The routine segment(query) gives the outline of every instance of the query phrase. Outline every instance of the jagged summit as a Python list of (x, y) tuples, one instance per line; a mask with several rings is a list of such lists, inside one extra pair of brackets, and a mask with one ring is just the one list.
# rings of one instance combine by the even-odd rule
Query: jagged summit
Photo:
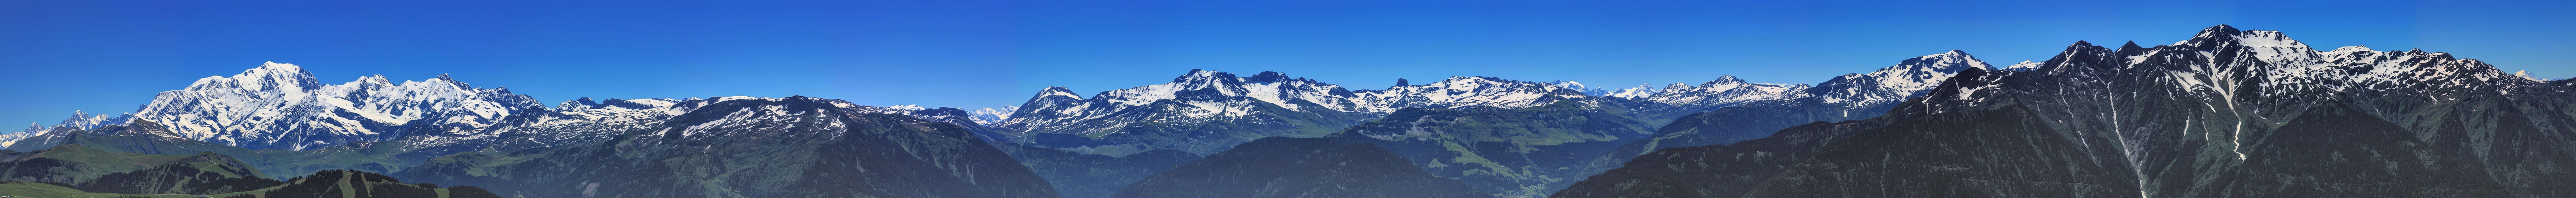
[(1209, 70), (1193, 69), (1183, 75), (1175, 78), (1172, 82), (1177, 83), (1187, 83), (1191, 82), (1208, 83), (1220, 81), (1239, 80), (1233, 73), (1221, 72)]
[[(1909, 104), (1896, 112), (1913, 115), (1976, 111), (1987, 107), (2031, 103), (2052, 122), (2067, 133), (2094, 133), (2107, 143), (2088, 150), (2114, 151), (2125, 155), (2127, 166), (2145, 166), (2133, 171), (2146, 194), (2189, 197), (2210, 196), (2189, 193), (2262, 193), (2269, 190), (2235, 190), (2240, 189), (2286, 189), (2261, 182), (2196, 184), (2191, 181), (2228, 181), (2189, 171), (2252, 170), (2238, 167), (2153, 168), (2186, 166), (2166, 163), (2187, 161), (2250, 164), (2281, 160), (2285, 152), (2305, 152), (2260, 146), (2285, 140), (2307, 140), (2287, 134), (2313, 126), (2285, 126), (2317, 108), (2342, 108), (2341, 103), (2356, 104), (2379, 118), (2408, 124), (2413, 134), (2387, 136), (2394, 139), (2431, 138), (2426, 141), (2468, 144), (2487, 135), (2528, 137), (2533, 129), (2501, 130), (2497, 128), (2460, 129), (2461, 124), (2528, 125), (2520, 119), (2560, 119), (2564, 116), (2514, 113), (2515, 109), (2555, 107), (2514, 106), (2545, 96), (2521, 94), (2560, 87), (2537, 86), (2535, 81), (2511, 77), (2484, 62), (2420, 50), (2376, 51), (2361, 45), (2320, 51), (2278, 31), (2238, 29), (2224, 25), (2205, 29), (2188, 40), (2160, 46), (2125, 46), (2115, 51), (2072, 46), (2036, 72), (1994, 72), (1971, 76), (1965, 74), (1919, 105)], [(2571, 175), (2521, 170), (2526, 162), (2485, 161), (2498, 164), (2487, 168), (2508, 183)], [(2445, 149), (2382, 153), (2456, 154), (2479, 153), (2468, 157), (2563, 154), (2498, 153), (2487, 145), (2408, 148)], [(2401, 132), (2382, 130), (2332, 130), (2337, 138), (2361, 137), (2355, 132)], [(2283, 178), (2278, 173), (2251, 173), (2256, 178)], [(2225, 189), (2229, 191), (2191, 191), (2185, 189)], [(2296, 156), (2320, 156), (2327, 153), (2303, 153)], [(2321, 166), (2325, 163), (2304, 163), (2298, 166)], [(2498, 114), (2508, 121), (2488, 120)], [(2169, 134), (2194, 134), (2178, 139)]]
[(1901, 102), (1905, 98), (1938, 85), (1943, 80), (1964, 70), (1983, 68), (1992, 68), (1992, 66), (1959, 49), (1943, 53), (1916, 57), (1902, 61), (1898, 64), (1864, 74), (1847, 74), (1817, 85), (1819, 91), (1816, 93), (1828, 103), (1844, 105)]
[[(2180, 46), (2200, 48), (2223, 45), (2227, 42), (2237, 40), (2243, 32), (2229, 25), (2221, 25), (2205, 28), (2190, 39), (2176, 42), (2171, 46)], [(2272, 33), (2277, 34), (2277, 32)]]
[(103, 125), (121, 124), (111, 120), (117, 120), (104, 114), (98, 115), (92, 115), (86, 112), (76, 110), (71, 117), (61, 121), (52, 127), (69, 127), (87, 130), (96, 128)]
[(446, 76), (420, 81), (391, 82), (380, 75), (364, 76), (345, 84), (322, 84), (298, 65), (270, 62), (233, 76), (214, 76), (200, 79), (185, 89), (162, 92), (136, 112), (134, 118), (166, 124), (175, 132), (188, 138), (256, 149), (286, 149), (293, 150), (361, 141), (371, 141), (404, 136), (413, 131), (461, 135), (492, 124), (501, 118), (523, 109), (542, 108), (541, 104), (524, 95), (511, 94), (506, 89), (478, 89)]
[(1244, 78), (1244, 80), (1249, 83), (1268, 83), (1288, 81), (1306, 81), (1312, 84), (1312, 80), (1301, 78), (1292, 78), (1284, 73), (1271, 71), (1264, 71), (1251, 77)]
[[(2348, 196), (2565, 197), (2576, 192), (2563, 188), (2576, 174), (2559, 167), (2569, 163), (2569, 132), (2570, 112), (2533, 109), (2568, 109), (2566, 82), (2536, 82), (2508, 75), (2481, 61), (2416, 50), (2378, 51), (2358, 45), (2321, 52), (2278, 31), (2244, 30), (2220, 24), (2172, 45), (2142, 46), (2129, 42), (2112, 49), (2079, 40), (2048, 60), (2022, 63), (1995, 72), (1973, 67), (1945, 80), (1919, 99), (1900, 104), (1886, 116), (1858, 122), (1816, 123), (1800, 127), (1850, 135), (1787, 151), (1817, 151), (1810, 158), (1762, 159), (1781, 155), (1774, 140), (1743, 141), (1735, 145), (1659, 150), (1612, 172), (1631, 172), (1596, 176), (1564, 192), (1593, 195), (1560, 197), (1674, 196), (1669, 194), (1619, 195), (1634, 192), (1751, 192), (1748, 197), (1778, 196), (1869, 197), (2070, 194), (2065, 196), (2209, 197)], [(1924, 135), (1937, 133), (1940, 138), (2029, 138), (2036, 141), (1941, 140)], [(1794, 135), (1795, 128), (1769, 138), (1812, 141), (1819, 137)], [(2009, 147), (1976, 148), (2010, 142)], [(2049, 174), (2048, 178), (2013, 178)], [(1957, 156), (1905, 159), (1930, 155)], [(1703, 125), (1729, 129), (1736, 125)]]

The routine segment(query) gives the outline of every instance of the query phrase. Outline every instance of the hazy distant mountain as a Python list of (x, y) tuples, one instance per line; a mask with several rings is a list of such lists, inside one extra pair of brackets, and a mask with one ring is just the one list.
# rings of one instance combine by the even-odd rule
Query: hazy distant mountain
[(716, 100), (691, 100), (673, 106), (695, 106), (690, 110), (633, 130), (609, 130), (609, 140), (593, 144), (553, 146), (510, 152), (467, 152), (439, 157), (397, 175), (409, 179), (439, 183), (478, 184), (506, 196), (565, 197), (805, 197), (827, 196), (898, 197), (1058, 197), (1047, 182), (1013, 159), (960, 126), (832, 100), (801, 97), (773, 98), (739, 97)]
[[(1659, 145), (1688, 146), (1757, 138), (1777, 129), (1808, 122), (1864, 119), (1876, 116), (1905, 97), (1920, 93), (1954, 72), (1989, 66), (1960, 51), (1918, 57), (1873, 73), (1844, 75), (1814, 86), (1746, 82), (1729, 76), (1697, 85), (1676, 84), (1661, 88), (1633, 88), (1614, 91), (1590, 88), (1572, 81), (1541, 83), (1486, 77), (1454, 77), (1426, 84), (1403, 82), (1383, 90), (1348, 90), (1339, 86), (1268, 71), (1248, 78), (1215, 71), (1193, 71), (1169, 83), (1103, 92), (1088, 99), (1060, 87), (1043, 90), (1001, 123), (989, 123), (1010, 141), (1036, 146), (1115, 156), (1145, 149), (1175, 149), (1203, 154), (1222, 150), (1235, 143), (1266, 137), (1324, 137), (1330, 134), (1344, 141), (1377, 143), (1408, 158), (1438, 175), (1462, 180), (1484, 191), (1509, 196), (1539, 196), (1588, 174), (1604, 170)], [(1406, 125), (1449, 122), (1453, 118), (1478, 118), (1459, 122), (1504, 126), (1527, 126), (1526, 131), (1482, 132), (1480, 128), (1445, 129), (1465, 131), (1442, 132), (1443, 125), (1405, 131), (1404, 127), (1376, 130), (1367, 123)], [(1708, 116), (1694, 116), (1687, 130), (1668, 129), (1658, 134), (1654, 128), (1676, 117), (1713, 110), (1722, 111)], [(1514, 156), (1464, 161), (1459, 157), (1478, 154)], [(1590, 115), (1568, 124), (1567, 118), (1532, 115)], [(1471, 149), (1445, 149), (1442, 144), (1461, 144)], [(1038, 168), (1064, 161), (1030, 162)], [(1406, 115), (1404, 120), (1389, 120), (1395, 115)]]
[[(1964, 70), (1990, 68), (1987, 64), (1962, 51), (1953, 50), (1949, 52), (1915, 57), (1872, 72), (1841, 75), (1813, 86), (1797, 85), (1749, 84), (1729, 76), (1698, 86), (1672, 85), (1649, 99), (1659, 101), (1647, 104), (1669, 104), (1666, 109), (1647, 108), (1639, 111), (1649, 120), (1668, 120), (1670, 124), (1659, 127), (1654, 137), (1626, 145), (1608, 158), (1625, 159), (1653, 149), (1730, 143), (1769, 136), (1773, 131), (1810, 122), (1857, 120), (1878, 117), (1907, 98), (1919, 95), (1939, 84), (1948, 77)], [(1713, 101), (1706, 98), (1729, 98)]]
[(1234, 145), (1265, 137), (1316, 137), (1405, 108), (1448, 108), (1482, 106), (1517, 108), (1543, 105), (1562, 100), (1580, 100), (1590, 98), (1578, 91), (1550, 84), (1485, 77), (1455, 77), (1429, 84), (1398, 86), (1382, 90), (1353, 90), (1304, 78), (1292, 78), (1283, 73), (1265, 72), (1246, 78), (1223, 72), (1194, 70), (1167, 83), (1101, 92), (1087, 98), (1061, 87), (1052, 87), (1042, 91), (1010, 115), (1007, 121), (991, 124), (1003, 134), (1014, 136), (1014, 142), (1115, 156), (1155, 149), (1173, 149), (1198, 153), (1213, 153)]
[(1828, 113), (1810, 116), (1784, 116), (1778, 124), (1742, 127), (1748, 130), (1719, 132), (1731, 140), (1758, 138), (1771, 130), (1805, 122), (1865, 119), (1963, 69), (1991, 67), (1959, 51), (1919, 57), (1876, 72), (1841, 76), (1817, 85), (1751, 83), (1729, 76), (1696, 85), (1678, 83), (1661, 88), (1632, 88), (1615, 91), (1590, 88), (1570, 80), (1545, 83), (1486, 77), (1453, 77), (1425, 84), (1405, 83), (1377, 90), (1354, 90), (1341, 86), (1269, 71), (1243, 78), (1226, 72), (1193, 70), (1167, 83), (1101, 92), (1088, 98), (1062, 87), (1046, 88), (1007, 115), (987, 116), (1009, 118), (989, 125), (1018, 142), (1039, 146), (1113, 155), (1156, 149), (1173, 149), (1208, 154), (1241, 142), (1264, 137), (1317, 137), (1406, 108), (1460, 108), (1479, 107), (1524, 108), (1571, 101), (1599, 109), (1619, 109), (1645, 121), (1658, 124), (1685, 115), (1744, 105), (1768, 105), (1767, 110), (1811, 111)]

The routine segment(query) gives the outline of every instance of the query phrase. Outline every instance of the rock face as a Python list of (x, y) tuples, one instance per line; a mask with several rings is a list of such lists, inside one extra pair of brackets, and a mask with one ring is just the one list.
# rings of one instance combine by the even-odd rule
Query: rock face
[(1368, 144), (1338, 142), (1324, 139), (1275, 137), (1257, 140), (1145, 179), (1122, 190), (1113, 197), (1132, 198), (1169, 197), (1235, 197), (1258, 198), (1312, 197), (1441, 197), (1490, 197), (1456, 181), (1434, 176), (1422, 171), (1395, 154)]
[(595, 145), (542, 148), (506, 153), (467, 152), (437, 158), (400, 176), (424, 182), (484, 185), (505, 196), (564, 197), (1058, 197), (1053, 188), (1027, 168), (957, 125), (920, 119), (905, 115), (874, 111), (835, 100), (793, 97), (785, 98), (743, 98), (715, 102), (675, 116), (660, 126), (622, 132)]
[[(2374, 51), (2357, 46), (2319, 52), (2275, 31), (2244, 31), (2217, 25), (2183, 42), (2149, 47), (2132, 43), (2113, 49), (2080, 42), (2046, 62), (2004, 71), (1967, 70), (1871, 122), (1948, 121), (1948, 125), (1890, 126), (1866, 129), (1829, 145), (1749, 192), (1746, 196), (1982, 196), (2231, 197), (2356, 195), (2361, 196), (2564, 197), (2571, 193), (2561, 187), (2573, 176), (2567, 170), (2576, 132), (2569, 93), (2576, 81), (2541, 82), (2507, 75), (2482, 62), (2420, 51)], [(1677, 165), (1665, 163), (1727, 160), (1642, 159), (1625, 167), (1642, 168)], [(1734, 186), (1664, 188), (1668, 192), (1724, 191)], [(1709, 151), (1675, 150), (1674, 156), (1727, 156)], [(1616, 193), (1561, 193), (1564, 197), (1615, 197)], [(1644, 179), (1595, 177), (1608, 184)], [(1616, 185), (1578, 192), (1620, 189)]]

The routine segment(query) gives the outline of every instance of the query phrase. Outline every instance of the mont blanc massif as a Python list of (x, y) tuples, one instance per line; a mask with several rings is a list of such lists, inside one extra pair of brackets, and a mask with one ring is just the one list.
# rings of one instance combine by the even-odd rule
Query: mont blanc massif
[(1576, 82), (1474, 77), (1363, 83), (1318, 81), (1277, 72), (1237, 73), (1191, 69), (1165, 83), (1086, 93), (1059, 87), (1037, 90), (1024, 104), (972, 109), (887, 105), (800, 96), (661, 99), (579, 99), (548, 104), (506, 88), (460, 82), (445, 75), (418, 81), (367, 75), (342, 84), (323, 81), (293, 64), (267, 63), (237, 74), (201, 78), (179, 90), (161, 92), (132, 113), (76, 113), (69, 119), (0, 136), (0, 191), (56, 193), (33, 196), (328, 197), (1026, 197), (1106, 198), (1183, 197), (2066, 197), (2576, 197), (2576, 92), (2576, 80), (2547, 81), (2500, 71), (2487, 63), (2438, 52), (2311, 47), (2276, 31), (2244, 30), (2220, 24), (2168, 45), (2075, 42), (2047, 60), (1993, 65), (1959, 50), (1890, 59), (1892, 66), (1800, 84), (1749, 83), (1731, 76), (1709, 75), (1714, 80), (1628, 88), (1591, 87)]

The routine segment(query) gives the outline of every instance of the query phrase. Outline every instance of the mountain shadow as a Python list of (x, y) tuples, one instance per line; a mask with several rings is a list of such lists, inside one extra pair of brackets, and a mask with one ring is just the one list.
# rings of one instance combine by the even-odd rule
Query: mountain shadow
[(1023, 145), (1005, 142), (994, 142), (995, 146), (1008, 153), (1052, 184), (1059, 193), (1068, 198), (1098, 198), (1109, 197), (1128, 185), (1187, 163), (1200, 160), (1203, 156), (1176, 150), (1154, 150), (1118, 157)]
[(1839, 123), (1815, 122), (1781, 130), (1771, 137), (1740, 142), (1732, 144), (1660, 149), (1629, 161), (1622, 167), (1591, 176), (1551, 195), (1551, 197), (1737, 197), (1811, 155), (1818, 148), (1862, 130), (1885, 125), (1881, 122), (1848, 121)]
[(1259, 198), (1322, 197), (1363, 198), (1372, 197), (1401, 198), (1458, 198), (1491, 197), (1455, 180), (1433, 176), (1387, 150), (1365, 143), (1347, 143), (1321, 139), (1273, 137), (1260, 139), (1150, 177), (1124, 188), (1113, 197), (1128, 198), (1189, 198), (1214, 197)]
[(2134, 197), (2141, 192), (2132, 174), (2121, 164), (2094, 163), (2073, 139), (2050, 131), (2050, 127), (2024, 107), (2007, 105), (1986, 111), (1957, 112), (1895, 122), (1883, 127), (1863, 131), (1824, 147), (1811, 158), (1797, 164), (1748, 192), (1746, 197)]
[(1539, 196), (1570, 183), (1586, 174), (1581, 167), (1612, 149), (1650, 134), (1650, 125), (1610, 108), (1601, 108), (1574, 102), (1559, 102), (1544, 106), (1514, 109), (1490, 107), (1444, 108), (1416, 108), (1397, 111), (1380, 120), (1359, 125), (1325, 137), (1332, 140), (1377, 145), (1395, 153), (1432, 174), (1459, 180), (1479, 190), (1504, 196)]
[[(2502, 186), (2485, 176), (2481, 168), (2449, 156), (2416, 139), (2412, 133), (2397, 125), (2339, 103), (2327, 103), (2310, 109), (2269, 134), (2253, 140), (2246, 150), (2244, 164), (2225, 172), (2208, 186), (2191, 193), (2226, 197), (2509, 197)], [(2184, 195), (2198, 197), (2205, 195)]]

